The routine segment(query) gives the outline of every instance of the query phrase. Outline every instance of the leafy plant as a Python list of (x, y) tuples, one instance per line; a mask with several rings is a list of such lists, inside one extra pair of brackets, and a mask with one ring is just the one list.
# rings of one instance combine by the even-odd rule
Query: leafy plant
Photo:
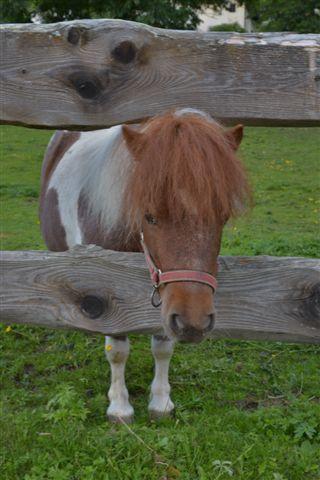
[(223, 32), (234, 32), (245, 33), (246, 31), (244, 28), (239, 25), (239, 23), (235, 22), (234, 23), (224, 24), (220, 24), (215, 26), (211, 26), (208, 31)]
[(46, 408), (48, 412), (44, 414), (44, 418), (55, 423), (60, 422), (66, 420), (75, 419), (83, 421), (87, 418), (89, 411), (86, 407), (84, 401), (80, 398), (75, 390), (71, 385), (67, 384), (62, 384), (59, 389), (56, 395), (48, 402)]
[(217, 480), (222, 474), (226, 474), (230, 477), (232, 477), (234, 473), (234, 471), (232, 467), (232, 463), (231, 461), (227, 461), (215, 460), (212, 462), (213, 468), (213, 470), (218, 474), (216, 478)]

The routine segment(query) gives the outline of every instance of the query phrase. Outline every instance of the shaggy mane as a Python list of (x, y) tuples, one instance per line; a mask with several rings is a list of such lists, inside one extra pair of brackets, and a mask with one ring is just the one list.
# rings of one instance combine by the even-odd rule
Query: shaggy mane
[(238, 158), (230, 140), (221, 126), (207, 117), (194, 113), (179, 115), (173, 112), (150, 119), (130, 141), (125, 134), (128, 147), (135, 159), (128, 181), (124, 198), (124, 211), (128, 217), (128, 222), (131, 228), (140, 228), (144, 214), (149, 213), (159, 218), (169, 218), (174, 222), (180, 222), (191, 215), (196, 222), (207, 224), (214, 219), (223, 222), (243, 211), (250, 196), (249, 189), (244, 169)]

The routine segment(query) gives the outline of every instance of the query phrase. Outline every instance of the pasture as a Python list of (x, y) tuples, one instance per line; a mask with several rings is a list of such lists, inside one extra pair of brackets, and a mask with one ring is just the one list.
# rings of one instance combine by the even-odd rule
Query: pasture
[[(133, 337), (131, 353), (127, 366), (127, 384), (136, 413), (136, 421), (131, 427), (108, 425), (105, 415), (109, 368), (103, 352), (103, 337), (73, 332), (63, 332), (19, 326), (1, 327), (2, 367), (2, 479), (94, 480), (145, 479), (221, 480), (232, 478), (243, 480), (318, 480), (320, 476), (320, 417), (319, 346), (272, 343), (239, 342), (226, 339), (218, 342), (207, 341), (199, 346), (177, 344), (170, 368), (172, 397), (177, 409), (174, 418), (157, 423), (148, 421), (146, 407), (153, 366), (148, 337)], [(317, 257), (319, 253), (319, 129), (269, 128), (245, 128), (246, 135), (241, 150), (254, 189), (255, 205), (250, 215), (226, 227), (221, 254), (226, 255), (277, 255)], [(51, 133), (14, 127), (1, 127), (1, 248), (13, 250), (44, 249), (37, 216), (40, 167), (43, 153)]]

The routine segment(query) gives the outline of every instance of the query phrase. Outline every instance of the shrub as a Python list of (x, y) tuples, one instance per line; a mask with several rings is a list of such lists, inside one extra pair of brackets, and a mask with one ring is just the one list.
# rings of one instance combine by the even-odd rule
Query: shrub
[(239, 23), (235, 22), (234, 23), (226, 24), (220, 24), (209, 28), (209, 31), (224, 32), (232, 32), (245, 33), (246, 31), (244, 28), (239, 25)]

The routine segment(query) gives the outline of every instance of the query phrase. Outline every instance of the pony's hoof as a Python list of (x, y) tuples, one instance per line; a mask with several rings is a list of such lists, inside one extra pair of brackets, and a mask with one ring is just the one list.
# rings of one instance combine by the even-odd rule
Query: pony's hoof
[(171, 400), (170, 397), (157, 395), (153, 395), (150, 402), (148, 406), (149, 415), (150, 419), (154, 420), (158, 420), (164, 418), (169, 418), (172, 414), (174, 410), (174, 404)]
[(121, 424), (126, 423), (124, 424), (129, 424), (133, 423), (134, 419), (134, 415), (126, 416), (119, 416), (111, 414), (107, 414), (108, 421), (115, 424)]
[(155, 421), (160, 420), (166, 418), (171, 418), (173, 414), (174, 410), (168, 410), (162, 411), (151, 409), (149, 409), (149, 416), (150, 420), (154, 420)]

